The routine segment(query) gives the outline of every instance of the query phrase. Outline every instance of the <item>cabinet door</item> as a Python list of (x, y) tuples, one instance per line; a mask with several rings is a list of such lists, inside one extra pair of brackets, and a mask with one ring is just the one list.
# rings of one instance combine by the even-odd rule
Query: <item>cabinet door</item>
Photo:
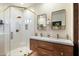
[(30, 39), (30, 49), (34, 51), (37, 51), (38, 41)]
[(53, 42), (53, 44), (48, 42), (40, 41), (39, 40), (38, 47), (38, 51), (40, 55), (53, 56), (62, 56), (64, 54), (63, 51), (62, 46), (58, 44), (54, 44)]
[(63, 50), (63, 46), (59, 44), (53, 44), (54, 51), (58, 52), (56, 53), (58, 57), (59, 56), (63, 56), (64, 54)]
[(64, 55), (67, 56), (73, 56), (73, 47), (69, 46), (65, 46), (63, 47), (64, 51)]
[(39, 41), (38, 43), (38, 47), (45, 49), (52, 51), (54, 50), (53, 44), (48, 42), (43, 41)]

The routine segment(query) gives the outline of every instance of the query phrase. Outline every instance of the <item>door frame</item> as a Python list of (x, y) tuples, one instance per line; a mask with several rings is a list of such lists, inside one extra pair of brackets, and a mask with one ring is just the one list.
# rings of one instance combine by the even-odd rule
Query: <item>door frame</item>
[(74, 49), (73, 53), (74, 51), (74, 56), (78, 56), (78, 44), (79, 36), (78, 38), (79, 34), (79, 27), (78, 29), (79, 24), (78, 26), (79, 20), (79, 16), (78, 18), (79, 14), (79, 10), (78, 12), (79, 8), (79, 4), (78, 3), (74, 3), (73, 6), (73, 18), (74, 16), (73, 20), (74, 18), (73, 23), (73, 27), (74, 31), (73, 32), (74, 44), (74, 48), (72, 49)]

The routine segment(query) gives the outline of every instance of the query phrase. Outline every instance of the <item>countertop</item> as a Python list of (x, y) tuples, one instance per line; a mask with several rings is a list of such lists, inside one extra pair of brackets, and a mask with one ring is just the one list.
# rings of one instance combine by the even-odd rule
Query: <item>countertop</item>
[(45, 41), (53, 43), (64, 44), (65, 45), (74, 46), (73, 41), (72, 40), (64, 39), (51, 38), (45, 37), (35, 36), (31, 36), (30, 39), (41, 40), (41, 41)]

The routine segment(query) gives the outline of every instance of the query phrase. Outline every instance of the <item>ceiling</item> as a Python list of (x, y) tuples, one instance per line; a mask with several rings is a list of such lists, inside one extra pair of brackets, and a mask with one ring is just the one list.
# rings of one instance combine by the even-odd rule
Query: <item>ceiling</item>
[(43, 4), (41, 3), (23, 3), (25, 4), (21, 3), (0, 3), (0, 12), (9, 6), (14, 5), (15, 6), (19, 6), (28, 8), (37, 6)]

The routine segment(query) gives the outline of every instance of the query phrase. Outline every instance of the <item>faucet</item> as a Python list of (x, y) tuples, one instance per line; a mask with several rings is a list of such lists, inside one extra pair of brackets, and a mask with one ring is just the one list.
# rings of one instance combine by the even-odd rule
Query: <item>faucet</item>
[(66, 35), (67, 39), (69, 39), (69, 35), (68, 34)]
[(35, 32), (35, 36), (38, 36), (37, 32), (36, 34)]
[(40, 34), (41, 38), (43, 35), (41, 32)]
[(48, 33), (47, 37), (49, 38), (50, 36)]
[(57, 34), (57, 38), (59, 38), (59, 34)]

